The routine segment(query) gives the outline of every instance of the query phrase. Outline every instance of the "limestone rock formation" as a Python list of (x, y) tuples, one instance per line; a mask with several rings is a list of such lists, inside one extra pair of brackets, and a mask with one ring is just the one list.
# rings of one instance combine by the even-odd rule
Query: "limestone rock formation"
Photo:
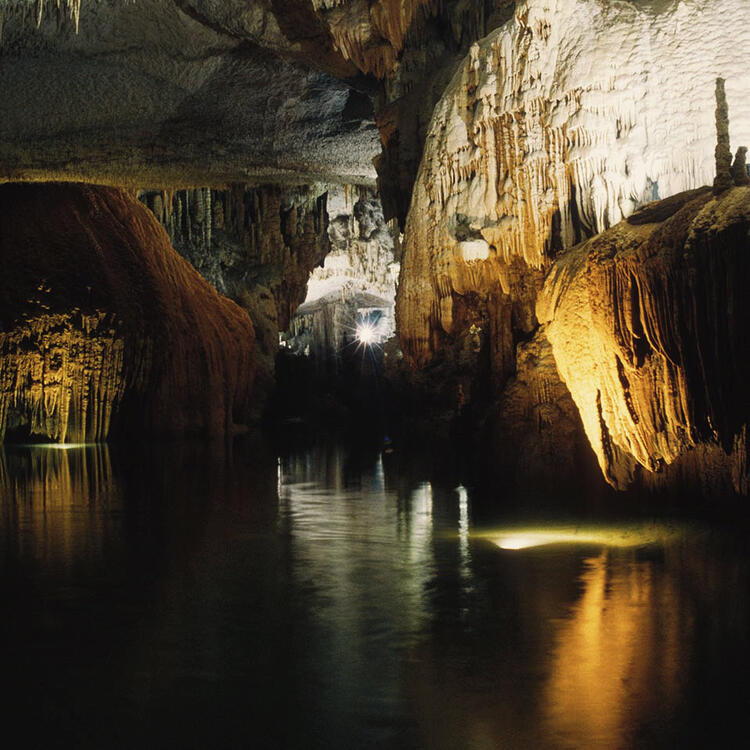
[[(461, 333), (460, 308), (472, 294), (496, 295), (518, 341), (535, 330), (534, 301), (545, 271), (556, 253), (628, 216), (639, 204), (711, 182), (714, 174), (714, 80), (723, 74), (732, 118), (731, 141), (742, 143), (750, 138), (750, 90), (736, 43), (750, 47), (749, 13), (745, 4), (722, 0), (712, 3), (677, 3), (656, 7), (651, 3), (604, 3), (593, 0), (528, 0), (518, 3), (512, 20), (472, 47), (434, 111), (405, 229), (404, 253), (396, 312), (404, 354), (414, 363), (422, 364), (451, 336)], [(728, 27), (736, 34), (732, 44), (723, 43)], [(503, 351), (506, 362), (513, 348)]]
[(598, 469), (582, 426), (577, 407), (559, 373), (551, 345), (542, 326), (529, 341), (519, 343), (516, 354), (516, 372), (499, 396), (490, 419), (488, 449), (491, 453), (495, 471), (499, 471), (504, 482), (514, 481), (519, 486), (559, 490), (563, 485), (588, 486), (593, 489), (602, 482), (597, 477)]
[(335, 373), (339, 368), (345, 349), (352, 345), (360, 311), (368, 310), (378, 319), (373, 334), (378, 344), (394, 334), (394, 318), (393, 311), (399, 267), (397, 260), (399, 234), (394, 222), (385, 222), (379, 196), (372, 190), (355, 186), (332, 187), (328, 191), (327, 208), (329, 217), (328, 232), (331, 250), (321, 265), (315, 268), (309, 278), (304, 304), (298, 309), (284, 343), (291, 351), (313, 354), (318, 373)]
[(73, 184), (0, 185), (0, 256), (3, 270), (0, 281), (0, 439), (7, 435), (64, 442), (97, 441), (111, 434), (225, 434), (248, 419), (253, 371), (254, 337), (252, 323), (244, 311), (215, 292), (173, 249), (165, 232), (144, 206), (124, 190)]
[(689, 456), (709, 473), (730, 472), (735, 492), (747, 491), (747, 428), (750, 412), (747, 384), (750, 378), (750, 363), (745, 340), (750, 321), (750, 305), (746, 291), (750, 270), (747, 241), (750, 230), (750, 187), (735, 187), (713, 198), (710, 187), (687, 192), (642, 211), (560, 257), (551, 270), (536, 310), (545, 326), (558, 368), (580, 412), (587, 435), (607, 481), (621, 489), (632, 483), (639, 467), (653, 473)]
[(332, 291), (346, 287), (394, 300), (396, 283), (398, 276), (399, 234), (394, 222), (385, 222), (380, 196), (372, 190), (355, 186), (332, 187), (328, 189), (327, 208), (329, 218), (328, 235), (332, 246), (321, 267), (316, 267), (310, 277), (305, 301), (310, 302)]
[(253, 187), (238, 183), (224, 189), (200, 188), (189, 190), (143, 192), (141, 197), (167, 231), (175, 249), (192, 264), (213, 287), (236, 302), (249, 313), (254, 325), (257, 344), (255, 366), (256, 374), (253, 404), (254, 416), (260, 417), (274, 385), (275, 360), (279, 346), (279, 333), (289, 328), (291, 318), (305, 298), (310, 273), (324, 260), (330, 250), (327, 200), (331, 187), (321, 184), (297, 187), (272, 185)]
[(308, 279), (314, 267), (322, 263), (329, 251), (327, 201), (328, 188), (324, 185), (285, 187), (270, 185), (254, 187), (237, 182), (226, 189), (201, 188), (188, 190), (145, 192), (141, 198), (165, 228), (175, 248), (221, 293), (238, 300), (252, 289), (266, 288), (274, 299), (279, 330), (285, 329), (295, 311), (305, 298)]

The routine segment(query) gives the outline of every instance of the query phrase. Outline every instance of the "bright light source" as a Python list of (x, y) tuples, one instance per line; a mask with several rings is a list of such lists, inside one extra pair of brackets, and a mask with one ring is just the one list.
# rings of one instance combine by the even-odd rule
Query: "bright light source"
[(370, 322), (363, 322), (357, 325), (355, 334), (357, 341), (366, 346), (375, 344), (378, 340), (378, 326)]
[(516, 535), (497, 538), (495, 542), (500, 548), (505, 549), (516, 550), (551, 543), (555, 541), (561, 541), (559, 538), (555, 539), (540, 535)]

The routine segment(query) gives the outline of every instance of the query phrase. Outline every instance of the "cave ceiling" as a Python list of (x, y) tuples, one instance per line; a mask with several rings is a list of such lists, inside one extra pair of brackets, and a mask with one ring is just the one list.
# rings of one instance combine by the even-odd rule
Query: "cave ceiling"
[(372, 108), (373, 82), (333, 50), (330, 38), (305, 3), (241, 2), (82, 0), (78, 19), (76, 6), (22, 2), (0, 2), (3, 20), (0, 53), (0, 180), (75, 179), (141, 187), (223, 184), (229, 182), (293, 183), (323, 180), (372, 185), (376, 176), (372, 161), (380, 149)]

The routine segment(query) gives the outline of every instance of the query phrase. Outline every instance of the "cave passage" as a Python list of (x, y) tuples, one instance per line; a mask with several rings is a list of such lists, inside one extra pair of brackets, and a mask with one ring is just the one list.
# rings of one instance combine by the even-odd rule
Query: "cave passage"
[(750, 426), (750, 171), (749, 0), (0, 0), (0, 670), (0, 747), (358, 750), (609, 750), (744, 746), (748, 708)]

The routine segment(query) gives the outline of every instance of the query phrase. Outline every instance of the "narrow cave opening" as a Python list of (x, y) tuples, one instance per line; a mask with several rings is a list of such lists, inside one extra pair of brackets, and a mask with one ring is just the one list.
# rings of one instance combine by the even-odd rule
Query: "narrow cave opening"
[(394, 223), (385, 221), (379, 196), (374, 190), (353, 186), (329, 188), (326, 202), (328, 239), (331, 249), (309, 276), (305, 298), (292, 317), (288, 329), (279, 333), (279, 349), (276, 359), (276, 387), (271, 408), (272, 418), (283, 423), (303, 421), (315, 424), (317, 429), (358, 425), (361, 432), (370, 432), (383, 438), (387, 435), (389, 391), (386, 370), (388, 357), (399, 355), (395, 334), (395, 297), (399, 266), (396, 255), (399, 239)]

